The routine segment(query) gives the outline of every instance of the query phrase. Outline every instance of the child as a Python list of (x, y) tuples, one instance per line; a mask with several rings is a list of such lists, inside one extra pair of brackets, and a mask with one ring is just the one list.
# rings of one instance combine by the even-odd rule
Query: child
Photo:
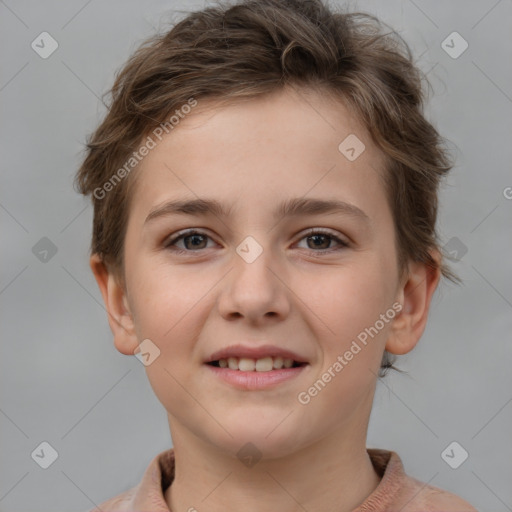
[(271, 511), (476, 512), (465, 500), (406, 475), (399, 455), (393, 451), (366, 448), (366, 434), (378, 376), (393, 368), (393, 356), (412, 351), (425, 329), (430, 302), (441, 276), (457, 280), (444, 263), (435, 229), (438, 185), (451, 166), (438, 133), (422, 114), (421, 73), (413, 66), (409, 48), (395, 32), (384, 33), (376, 18), (358, 13), (334, 13), (319, 0), (248, 0), (192, 13), (166, 34), (152, 38), (133, 55), (115, 81), (109, 113), (87, 143), (87, 155), (76, 177), (80, 193), (93, 195), (94, 215), (90, 264), (105, 302), (116, 348), (125, 355), (136, 355), (144, 365), (152, 387), (167, 412), (174, 447), (154, 457), (139, 485), (98, 506), (97, 511)]

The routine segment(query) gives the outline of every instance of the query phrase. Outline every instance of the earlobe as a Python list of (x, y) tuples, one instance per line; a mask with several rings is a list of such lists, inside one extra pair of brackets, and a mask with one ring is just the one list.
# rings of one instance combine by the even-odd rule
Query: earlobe
[(129, 306), (124, 288), (118, 281), (117, 277), (109, 270), (98, 254), (93, 254), (90, 259), (90, 266), (100, 289), (105, 305), (107, 311), (109, 324), (114, 337), (114, 344), (118, 351), (126, 355), (133, 355), (134, 351), (138, 344), (133, 317), (131, 312)]
[[(441, 273), (439, 267), (435, 268), (427, 264), (419, 262), (410, 262), (408, 276), (400, 290), (397, 299), (403, 306), (401, 311), (393, 321), (385, 348), (389, 353), (400, 355), (408, 353), (414, 348), (424, 332), (432, 297), (438, 285)], [(439, 261), (437, 254), (433, 254), (434, 258)]]

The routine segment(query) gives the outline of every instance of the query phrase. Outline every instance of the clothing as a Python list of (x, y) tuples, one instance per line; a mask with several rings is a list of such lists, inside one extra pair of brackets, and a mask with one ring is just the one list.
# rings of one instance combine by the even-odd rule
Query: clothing
[[(367, 449), (370, 459), (381, 479), (380, 483), (371, 495), (352, 512), (478, 512), (474, 507), (456, 495), (432, 486), (423, 483), (405, 474), (401, 459), (396, 452), (378, 449)], [(105, 502), (89, 512), (171, 512), (164, 499), (164, 492), (174, 479), (174, 449), (169, 449), (154, 457), (144, 474), (140, 483), (135, 487)]]

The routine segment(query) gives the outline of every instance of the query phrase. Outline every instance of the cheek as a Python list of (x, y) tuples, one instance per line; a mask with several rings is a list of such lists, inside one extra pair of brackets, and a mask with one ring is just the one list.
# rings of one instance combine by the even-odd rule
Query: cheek
[(200, 273), (181, 270), (180, 267), (170, 267), (169, 264), (163, 263), (148, 258), (133, 266), (131, 275), (133, 302), (138, 332), (145, 337), (154, 337), (159, 340), (165, 345), (171, 339), (176, 337), (175, 333), (188, 324), (188, 318), (193, 310), (198, 306), (202, 298), (212, 286), (211, 279)]
[[(382, 352), (393, 315), (392, 305), (394, 301), (394, 296), (396, 273), (387, 261), (393, 261), (370, 252), (359, 258), (357, 262), (344, 268), (331, 269), (328, 278), (308, 282), (303, 284), (310, 307), (323, 322), (315, 321), (322, 332), (316, 332), (323, 345), (322, 350), (324, 358), (323, 367), (328, 367), (336, 361), (337, 356), (352, 350), (350, 366), (366, 365), (373, 367), (380, 364)], [(384, 322), (380, 316), (384, 314)]]
[[(190, 396), (185, 392), (183, 386), (188, 389), (188, 383), (193, 381), (198, 357), (195, 352), (196, 341), (199, 337), (205, 320), (202, 315), (208, 300), (208, 292), (214, 284), (214, 280), (198, 273), (182, 272), (176, 268), (171, 270), (154, 263), (145, 268), (141, 265), (136, 274), (132, 274), (133, 286), (137, 287), (135, 295), (134, 306), (136, 313), (136, 329), (139, 339), (149, 338), (159, 349), (160, 353), (153, 363), (146, 367), (147, 376), (155, 394), (167, 411), (176, 412), (187, 410), (192, 405)], [(199, 394), (195, 389), (194, 396)]]
[(303, 284), (308, 285), (310, 300), (307, 305), (323, 320), (312, 320), (311, 325), (318, 340), (321, 352), (321, 363), (309, 382), (311, 387), (300, 390), (304, 393), (298, 398), (304, 409), (306, 422), (316, 423), (314, 418), (323, 418), (323, 428), (330, 429), (344, 422), (349, 422), (351, 415), (360, 409), (371, 406), (376, 375), (380, 366), (388, 330), (394, 317), (393, 302), (393, 276), (379, 258), (369, 259), (361, 258), (360, 265), (354, 265), (331, 273), (331, 278)]

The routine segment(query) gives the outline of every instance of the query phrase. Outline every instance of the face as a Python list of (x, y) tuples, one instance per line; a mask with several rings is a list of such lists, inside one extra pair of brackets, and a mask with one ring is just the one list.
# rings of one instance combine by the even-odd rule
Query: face
[[(168, 412), (172, 434), (187, 430), (203, 441), (235, 454), (248, 440), (270, 456), (280, 456), (304, 448), (328, 436), (360, 430), (369, 415), (379, 365), (393, 325), (393, 305), (400, 297), (393, 219), (382, 182), (383, 158), (362, 125), (343, 105), (316, 94), (284, 90), (276, 94), (219, 108), (202, 102), (142, 160), (130, 209), (125, 244), (126, 306), (133, 320), (134, 336), (115, 343), (122, 352), (131, 353), (142, 340), (149, 339), (161, 353), (145, 370), (155, 393)], [(236, 372), (207, 365), (215, 352), (238, 344), (253, 349), (266, 345), (292, 352), (305, 364), (297, 369), (251, 373), (263, 376), (259, 384), (243, 375), (235, 382), (221, 376)], [(224, 212), (189, 206), (175, 212), (167, 202), (215, 201)], [(353, 138), (340, 150), (340, 143), (353, 133), (366, 146), (361, 153)], [(317, 207), (328, 200), (340, 202), (338, 210)], [(285, 380), (269, 381), (273, 372)], [(298, 209), (280, 208), (295, 203)]]

